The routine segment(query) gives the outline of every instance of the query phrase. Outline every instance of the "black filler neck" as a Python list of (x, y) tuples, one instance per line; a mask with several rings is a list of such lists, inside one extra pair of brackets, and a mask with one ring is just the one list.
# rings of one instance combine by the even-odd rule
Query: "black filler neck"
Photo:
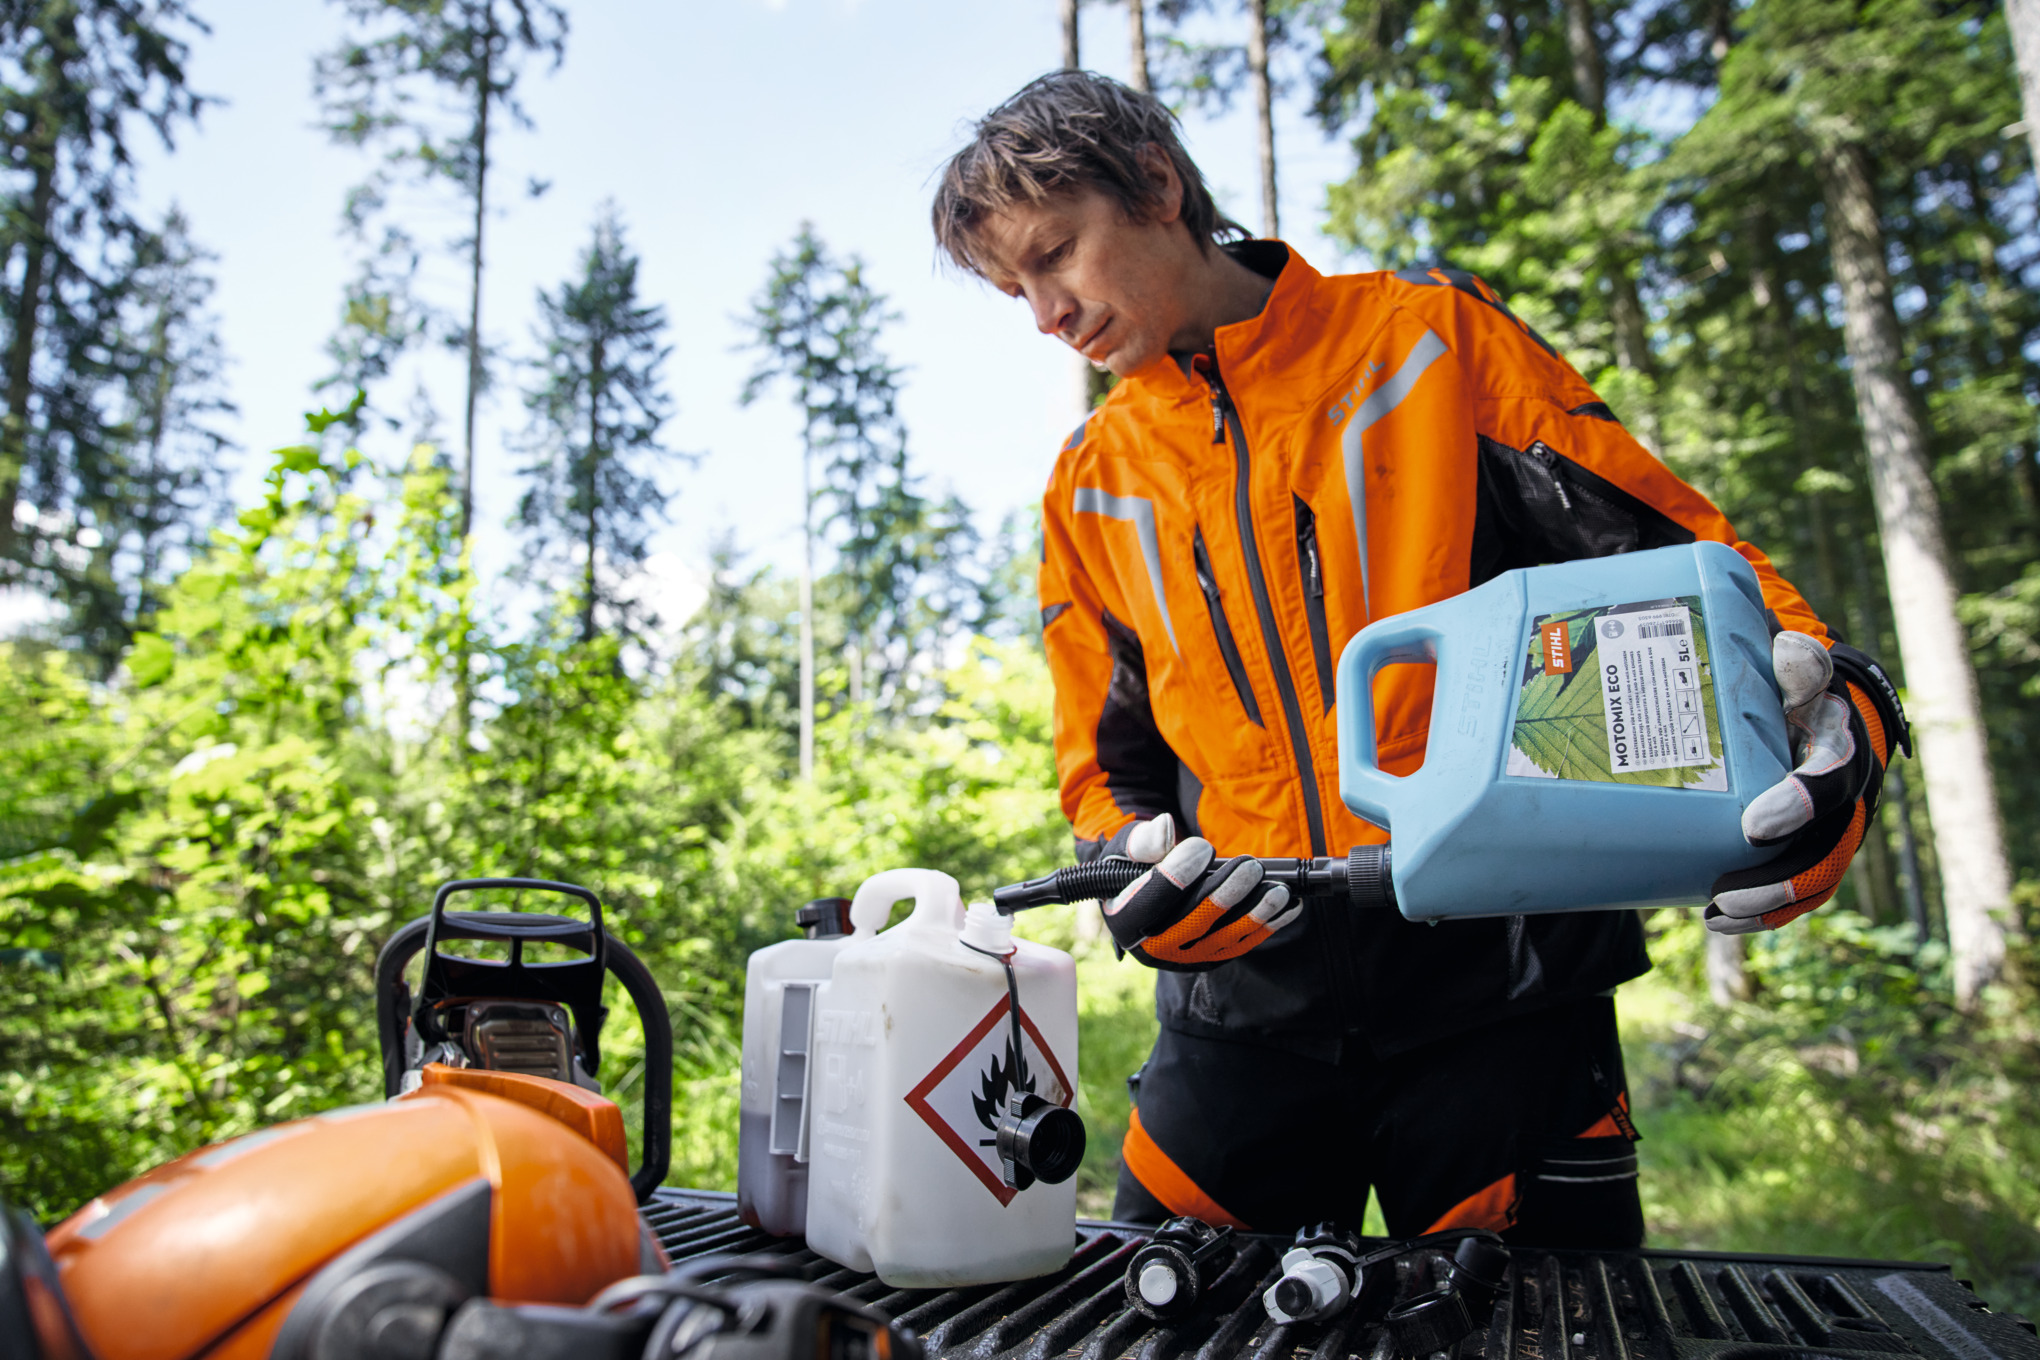
[[(1311, 898), (1343, 900), (1355, 908), (1396, 908), (1389, 845), (1357, 845), (1345, 856), (1308, 859), (1260, 858), (1267, 881), (1284, 884), (1298, 900)], [(1111, 899), (1152, 866), (1124, 859), (1104, 859), (1060, 869), (1046, 876), (994, 890), (993, 903), (1001, 914), (1052, 904)], [(1231, 862), (1223, 856), (1214, 862), (1214, 873)]]

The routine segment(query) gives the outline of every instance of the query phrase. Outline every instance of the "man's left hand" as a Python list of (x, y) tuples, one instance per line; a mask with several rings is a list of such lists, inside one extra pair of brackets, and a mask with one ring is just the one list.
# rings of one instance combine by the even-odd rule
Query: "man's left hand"
[(1265, 881), (1261, 863), (1248, 855), (1217, 863), (1212, 843), (1198, 836), (1176, 843), (1172, 815), (1165, 814), (1132, 826), (1106, 852), (1156, 866), (1133, 881), (1104, 907), (1106, 924), (1118, 947), (1148, 966), (1167, 971), (1201, 971), (1242, 956), (1299, 918), (1301, 904), (1291, 900), (1287, 887)]
[(1798, 765), (1786, 779), (1757, 796), (1744, 811), (1741, 828), (1750, 845), (1784, 847), (1776, 858), (1756, 867), (1723, 875), (1713, 884), (1713, 900), (1704, 912), (1707, 927), (1719, 933), (1735, 934), (1777, 928), (1824, 904), (1834, 894), (1874, 815), (1886, 763), (1896, 747), (1911, 751), (1909, 730), (1895, 688), (1873, 659), (1841, 643), (1829, 649), (1807, 634), (1786, 630), (1773, 639), (1773, 660)]

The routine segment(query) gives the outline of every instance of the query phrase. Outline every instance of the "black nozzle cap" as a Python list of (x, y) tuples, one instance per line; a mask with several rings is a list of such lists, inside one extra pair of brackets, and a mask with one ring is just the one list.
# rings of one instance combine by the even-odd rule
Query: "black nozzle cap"
[(1455, 1286), (1450, 1284), (1412, 1298), (1390, 1310), (1385, 1319), (1400, 1356), (1421, 1357), (1451, 1349), (1473, 1330), (1471, 1311), (1463, 1293)]
[(1316, 1299), (1309, 1287), (1300, 1280), (1285, 1276), (1275, 1285), (1275, 1300), (1279, 1308), (1291, 1318), (1305, 1318), (1315, 1309)]
[(795, 920), (809, 939), (835, 938), (850, 934), (852, 929), (850, 918), (851, 899), (839, 897), (825, 897), (811, 900), (796, 911)]
[(1357, 909), (1396, 908), (1397, 902), (1393, 883), (1391, 848), (1386, 844), (1353, 846), (1347, 857), (1347, 883), (1349, 902)]
[(1023, 1093), (1013, 1096), (997, 1127), (995, 1145), (1008, 1185), (1024, 1190), (1037, 1181), (1057, 1185), (1074, 1175), (1083, 1158), (1088, 1138), (1081, 1118), (1071, 1110), (1051, 1103), (1037, 1094)]
[(1485, 1237), (1467, 1237), (1458, 1244), (1454, 1254), (1455, 1269), (1467, 1279), (1489, 1291), (1498, 1290), (1505, 1280), (1511, 1259), (1509, 1250), (1501, 1244)]

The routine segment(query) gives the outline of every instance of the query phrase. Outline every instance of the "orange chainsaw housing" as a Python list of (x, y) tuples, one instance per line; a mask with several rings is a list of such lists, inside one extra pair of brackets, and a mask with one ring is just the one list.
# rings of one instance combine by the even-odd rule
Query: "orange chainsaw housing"
[(268, 1356), (294, 1305), (334, 1259), (438, 1205), (469, 1205), (454, 1253), (486, 1266), (486, 1294), (500, 1301), (578, 1305), (618, 1279), (663, 1267), (663, 1255), (642, 1225), (627, 1176), (621, 1115), (614, 1103), (562, 1083), (513, 1074), (430, 1066), (420, 1088), (386, 1104), (343, 1108), (266, 1129), (183, 1156), (95, 1199), (46, 1238), (70, 1310), (94, 1360), (249, 1360)]

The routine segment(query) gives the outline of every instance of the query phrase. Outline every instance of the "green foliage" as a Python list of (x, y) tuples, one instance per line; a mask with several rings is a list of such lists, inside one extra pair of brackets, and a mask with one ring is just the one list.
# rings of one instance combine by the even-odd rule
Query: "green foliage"
[[(392, 929), (424, 910), (437, 882), (482, 873), (564, 878), (599, 890), (614, 930), (653, 966), (677, 1026), (676, 1178), (725, 1185), (733, 1178), (736, 1040), (744, 959), (752, 949), (792, 934), (791, 908), (899, 863), (939, 864), (974, 893), (1045, 870), (1068, 852), (1053, 787), (1045, 662), (1028, 642), (979, 642), (937, 676), (922, 717), (882, 722), (870, 706), (843, 705), (820, 726), (821, 777), (797, 782), (785, 727), (745, 722), (740, 704), (685, 659), (667, 673), (636, 678), (618, 663), (618, 640), (549, 628), (517, 641), (496, 638), (475, 618), (447, 470), (428, 448), (386, 473), (347, 453), (306, 445), (276, 451), (262, 497), (165, 591), (154, 631), (139, 636), (121, 673), (102, 683), (70, 655), (17, 644), (0, 667), (0, 938), (19, 1003), (0, 1022), (0, 1186), (46, 1220), (159, 1160), (251, 1128), (377, 1094), (371, 964)], [(605, 1036), (604, 1076), (627, 1109), (642, 1075), (642, 1043), (621, 1020)], [(447, 703), (463, 653), (487, 702), (463, 753)]]
[[(1749, 963), (1757, 1000), (1725, 1009), (1709, 1004), (1700, 975), (1704, 933), (1696, 916), (1661, 913), (1653, 923), (1658, 972), (1622, 992), (1625, 1046), (1641, 1132), (1646, 1214), (1654, 1244), (1950, 1262), (2000, 1308), (2029, 1309), (2039, 1300), (2030, 1265), (2040, 1254), (2040, 1193), (2025, 1173), (2040, 1149), (2031, 1022), (2002, 1022), (1979, 1033), (1947, 1005), (1946, 950), (1936, 943), (1920, 950), (1909, 929), (1876, 927), (1852, 911), (1829, 909), (1795, 923), (1804, 928), (1755, 937)], [(2030, 996), (2012, 1013), (2032, 1015)]]

